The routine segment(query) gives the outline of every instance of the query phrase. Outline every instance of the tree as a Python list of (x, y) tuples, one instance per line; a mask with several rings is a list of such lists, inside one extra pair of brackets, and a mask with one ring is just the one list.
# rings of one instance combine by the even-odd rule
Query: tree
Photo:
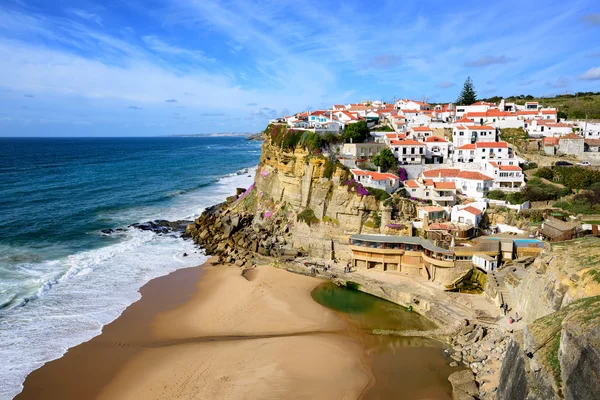
[(470, 77), (468, 77), (465, 82), (462, 90), (456, 102), (457, 105), (471, 105), (477, 101), (476, 94), (473, 83)]
[(344, 138), (349, 142), (351, 138), (354, 143), (362, 143), (365, 139), (369, 137), (370, 131), (367, 125), (366, 121), (360, 121), (355, 123), (349, 124), (345, 129), (344, 134)]
[(381, 152), (373, 157), (373, 164), (381, 168), (381, 170), (385, 172), (391, 169), (396, 166), (396, 160), (392, 152), (389, 148), (385, 148), (380, 151)]

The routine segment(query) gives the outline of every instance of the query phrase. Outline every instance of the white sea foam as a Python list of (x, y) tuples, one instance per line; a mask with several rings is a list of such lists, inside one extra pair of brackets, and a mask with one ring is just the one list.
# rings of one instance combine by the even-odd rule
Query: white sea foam
[[(0, 315), (0, 372), (0, 399), (9, 399), (18, 394), (27, 375), (47, 362), (60, 357), (70, 348), (88, 340), (99, 334), (103, 326), (117, 318), (126, 307), (139, 299), (139, 288), (151, 279), (165, 275), (177, 269), (202, 264), (207, 257), (190, 242), (170, 236), (161, 236), (150, 232), (128, 228), (119, 242), (100, 248), (74, 254), (59, 260), (47, 261), (54, 264), (38, 270), (63, 271), (50, 279), (47, 274), (40, 273), (38, 279), (47, 281), (38, 291), (39, 298), (23, 306), (2, 311)], [(168, 209), (143, 208), (129, 211), (141, 221), (160, 218), (173, 220), (192, 218), (199, 215), (204, 208), (223, 200), (234, 191), (235, 187), (248, 187), (253, 180), (247, 174), (235, 174), (223, 178), (213, 185), (174, 197)], [(255, 168), (249, 174), (254, 175)], [(183, 257), (184, 252), (190, 256)]]

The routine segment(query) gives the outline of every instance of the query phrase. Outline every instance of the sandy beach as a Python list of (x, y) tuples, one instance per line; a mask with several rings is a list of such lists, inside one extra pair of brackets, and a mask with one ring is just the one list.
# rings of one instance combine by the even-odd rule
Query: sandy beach
[(112, 399), (194, 399), (282, 398), (357, 399), (373, 379), (364, 359), (364, 350), (357, 342), (340, 333), (347, 325), (333, 312), (313, 301), (309, 293), (321, 280), (265, 266), (258, 267), (242, 277), (238, 266), (213, 266), (208, 263), (202, 267), (182, 270), (154, 280), (141, 289), (142, 299), (128, 308), (117, 320), (106, 326), (101, 335), (70, 350), (65, 356), (42, 367), (28, 377), (19, 399), (76, 399), (89, 398)]

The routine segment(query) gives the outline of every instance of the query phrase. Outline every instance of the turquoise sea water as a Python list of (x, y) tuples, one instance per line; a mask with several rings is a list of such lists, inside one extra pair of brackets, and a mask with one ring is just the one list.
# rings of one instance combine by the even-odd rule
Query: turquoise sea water
[[(223, 200), (237, 188), (251, 185), (253, 170), (260, 156), (260, 144), (240, 137), (191, 137), (181, 138), (0, 139), (0, 344), (0, 399), (11, 398), (20, 391), (22, 382), (27, 374), (44, 363), (61, 356), (69, 348), (91, 338), (140, 296), (137, 291), (146, 281), (179, 268), (197, 265), (206, 259), (190, 242), (171, 236), (163, 236), (126, 227), (132, 223), (160, 219), (191, 219), (199, 215), (204, 208)], [(119, 234), (103, 235), (101, 229), (127, 228)]]

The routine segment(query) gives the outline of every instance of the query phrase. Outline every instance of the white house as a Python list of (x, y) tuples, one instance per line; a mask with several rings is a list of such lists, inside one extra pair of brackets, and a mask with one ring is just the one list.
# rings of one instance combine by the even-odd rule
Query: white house
[(484, 171), (488, 176), (495, 178), (491, 189), (507, 191), (519, 191), (525, 184), (525, 178), (521, 168), (517, 165), (512, 165), (513, 161), (503, 160), (491, 161), (484, 164)]
[(498, 159), (505, 159), (513, 157), (506, 142), (497, 142), (491, 141), (489, 142), (479, 142), (472, 144), (467, 144), (456, 148), (454, 155), (454, 160), (457, 162), (463, 162), (467, 163), (480, 162), (483, 160)]
[(435, 136), (430, 136), (425, 139), (424, 143), (426, 147), (426, 159), (435, 164), (443, 163), (449, 156), (449, 152), (451, 144), (445, 139)]
[(348, 123), (357, 122), (359, 121), (359, 118), (354, 114), (347, 111), (335, 111), (334, 114), (338, 120), (344, 123)]
[(430, 223), (435, 222), (440, 222), (448, 220), (449, 214), (446, 208), (439, 206), (422, 206), (417, 208), (417, 218), (423, 220), (427, 217)]
[(498, 262), (497, 258), (492, 257), (483, 253), (480, 254), (474, 254), (472, 259), (473, 265), (482, 269), (488, 272), (492, 272), (498, 268)]
[(405, 99), (401, 99), (401, 100), (396, 101), (395, 106), (397, 109), (406, 110), (428, 110), (430, 109), (430, 105), (424, 102), (417, 101)]
[(451, 222), (460, 223), (465, 223), (470, 224), (477, 228), (482, 219), (484, 211), (471, 205), (463, 205), (461, 206), (453, 206), (451, 214)]
[(493, 178), (483, 174), (479, 171), (463, 170), (455, 168), (442, 168), (423, 171), (421, 175), (423, 179), (430, 179), (436, 182), (454, 182), (458, 190), (464, 195), (471, 198), (484, 198), (493, 185)]
[(425, 138), (429, 137), (433, 135), (433, 131), (430, 127), (426, 126), (415, 126), (409, 129), (409, 131), (412, 136), (413, 139), (417, 140), (421, 140)]
[(394, 155), (400, 164), (422, 164), (425, 162), (426, 150), (425, 144), (411, 139), (407, 139), (403, 140), (391, 140), (389, 145)]
[(399, 188), (400, 178), (394, 174), (360, 170), (361, 169), (352, 169), (351, 172), (355, 180), (361, 184), (366, 187), (371, 187), (384, 190), (389, 193), (392, 193)]
[(441, 206), (453, 206), (456, 202), (456, 184), (453, 182), (436, 182), (431, 179), (418, 178), (414, 180), (409, 180), (405, 182), (405, 190), (410, 197), (413, 198), (425, 201), (430, 200), (434, 205)]
[(467, 144), (471, 144), (477, 142), (496, 142), (496, 135), (495, 128), (490, 126), (464, 125), (456, 125), (453, 129), (453, 143), (456, 148)]
[(528, 120), (524, 122), (524, 126), (527, 132), (530, 137), (544, 137), (563, 136), (573, 132), (573, 127), (572, 125), (560, 122), (560, 123), (550, 121), (533, 119), (535, 120)]

